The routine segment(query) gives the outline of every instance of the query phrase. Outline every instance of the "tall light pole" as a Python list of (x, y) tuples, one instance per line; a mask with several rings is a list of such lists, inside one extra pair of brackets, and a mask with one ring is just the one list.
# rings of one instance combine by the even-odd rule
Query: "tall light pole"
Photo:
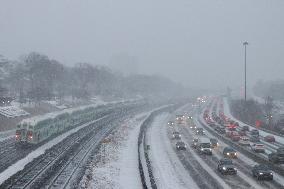
[(246, 47), (248, 44), (248, 42), (246, 41), (244, 42), (243, 43), (243, 44), (245, 48), (244, 66), (245, 76), (245, 90), (244, 88), (245, 96), (245, 103), (246, 101), (247, 93), (246, 92), (247, 84), (246, 79), (247, 81), (246, 77), (247, 79), (247, 75), (246, 71), (247, 73), (246, 64), (246, 53), (247, 55), (246, 51)]

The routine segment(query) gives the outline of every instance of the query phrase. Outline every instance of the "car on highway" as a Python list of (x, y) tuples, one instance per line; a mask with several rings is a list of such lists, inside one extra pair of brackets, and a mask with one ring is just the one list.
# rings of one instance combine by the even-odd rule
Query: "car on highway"
[(213, 155), (212, 154), (212, 152), (210, 140), (207, 138), (199, 138), (196, 148), (199, 154)]
[(231, 136), (231, 140), (235, 142), (238, 142), (240, 140), (241, 136), (236, 132), (234, 132)]
[(219, 134), (225, 134), (226, 132), (225, 128), (223, 127), (219, 127), (217, 131)]
[(172, 121), (168, 121), (167, 125), (168, 123), (168, 126), (174, 126), (174, 122)]
[(197, 128), (195, 124), (191, 124), (190, 127), (190, 129), (194, 129), (193, 130)]
[(241, 136), (245, 136), (246, 135), (246, 131), (240, 130), (238, 130), (238, 134)]
[(250, 135), (253, 136), (259, 136), (259, 131), (256, 129), (254, 129), (250, 131)]
[(210, 140), (211, 148), (215, 148), (219, 146), (218, 140), (215, 138), (210, 138)]
[(223, 149), (223, 153), (224, 157), (233, 158), (237, 158), (237, 151), (235, 150), (231, 147), (226, 147)]
[(183, 115), (176, 115), (176, 120), (177, 124), (182, 124), (184, 121), (185, 116)]
[(181, 139), (181, 134), (179, 132), (175, 131), (174, 130), (172, 137), (174, 139)]
[(227, 158), (223, 158), (218, 161), (218, 165), (217, 170), (222, 174), (237, 174), (237, 170), (231, 159)]
[(273, 163), (284, 163), (284, 148), (282, 147), (279, 148), (275, 151), (277, 152), (273, 152), (269, 154), (268, 155), (268, 160)]
[(260, 142), (260, 138), (257, 136), (252, 136), (249, 138), (250, 142), (256, 143), (254, 142)]
[(186, 148), (187, 148), (185, 143), (182, 141), (178, 141), (176, 144), (176, 149), (179, 150), (186, 150)]
[(263, 164), (258, 164), (260, 165), (255, 165), (252, 170), (252, 174), (254, 178), (255, 176), (257, 179), (258, 180), (262, 180), (266, 179), (269, 180), (273, 180), (273, 173), (269, 168), (267, 165)]
[(200, 135), (204, 135), (204, 132), (203, 128), (196, 128), (195, 134)]
[(264, 141), (269, 142), (275, 142), (276, 141), (274, 136), (272, 135), (268, 135), (264, 137)]
[(244, 136), (242, 136), (238, 142), (240, 145), (245, 146), (250, 146), (250, 142), (248, 137)]
[(244, 131), (249, 131), (249, 126), (245, 125), (243, 126), (242, 126), (241, 130)]
[(251, 150), (257, 153), (265, 153), (265, 148), (264, 144), (258, 143), (252, 143), (251, 146)]
[(216, 124), (212, 122), (211, 123), (210, 121), (209, 126), (214, 127), (216, 126)]
[(197, 147), (198, 141), (199, 139), (198, 138), (194, 138), (192, 142), (192, 147), (195, 148)]

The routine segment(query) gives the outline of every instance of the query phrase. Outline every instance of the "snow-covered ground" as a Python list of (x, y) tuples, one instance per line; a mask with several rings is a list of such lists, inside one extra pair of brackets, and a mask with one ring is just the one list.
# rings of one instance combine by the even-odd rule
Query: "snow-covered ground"
[(5, 107), (0, 107), (0, 114), (6, 117), (11, 118), (22, 116), (30, 115), (29, 114), (29, 113), (20, 108), (16, 106), (3, 106)]
[(162, 114), (159, 116), (157, 116), (148, 132), (147, 139), (148, 143), (150, 146), (150, 157), (157, 186), (162, 189), (172, 189), (199, 188), (192, 179), (189, 174), (185, 169), (180, 161), (177, 156), (175, 151), (174, 151), (167, 135), (167, 122), (170, 118), (168, 114)]
[(138, 166), (138, 151), (137, 146), (140, 127), (144, 120), (149, 116), (150, 112), (146, 112), (138, 115), (133, 118), (126, 121), (113, 133), (108, 137), (107, 137), (110, 142), (105, 144), (100, 148), (100, 152), (94, 156), (89, 164), (87, 169), (85, 175), (81, 181), (80, 186), (82, 188), (101, 188), (108, 189), (112, 188), (123, 189), (138, 189), (142, 188)]
[(87, 126), (98, 121), (99, 120), (105, 118), (103, 117), (99, 119), (98, 119), (75, 128), (70, 130), (63, 134), (55, 138), (41, 146), (35, 150), (33, 151), (24, 158), (20, 160), (6, 169), (6, 170), (0, 173), (0, 184), (1, 184), (10, 177), (19, 171), (25, 168), (23, 167), (26, 165), (34, 159), (45, 153), (46, 150), (57, 144), (70, 135), (76, 132), (82, 128)]
[(14, 129), (12, 130), (1, 132), (0, 133), (0, 142), (10, 138), (14, 136), (15, 134), (15, 130)]

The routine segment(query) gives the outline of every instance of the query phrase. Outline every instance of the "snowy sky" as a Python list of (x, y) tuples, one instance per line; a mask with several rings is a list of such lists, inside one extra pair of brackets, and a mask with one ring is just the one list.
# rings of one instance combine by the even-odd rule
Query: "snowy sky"
[(243, 81), (243, 48), (242, 43), (245, 39), (250, 43), (248, 49), (248, 79), (249, 85), (261, 78), (265, 80), (270, 79), (284, 78), (284, 0), (165, 0), (39, 0), (0, 0), (0, 53), (11, 59), (17, 59), (20, 55), (35, 51), (45, 54), (65, 64), (72, 65), (78, 62), (89, 62), (93, 64), (107, 64), (117, 56), (128, 55), (135, 58), (130, 69), (143, 73), (159, 73), (189, 86), (216, 87), (225, 87), (229, 85), (241, 85)]

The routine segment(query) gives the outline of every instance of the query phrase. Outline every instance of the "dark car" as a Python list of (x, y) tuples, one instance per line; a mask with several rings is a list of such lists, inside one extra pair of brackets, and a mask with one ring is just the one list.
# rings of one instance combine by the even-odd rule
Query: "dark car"
[(220, 128), (221, 127), (217, 126), (213, 128), (215, 129), (214, 130), (218, 132), (218, 131)]
[(219, 144), (217, 139), (213, 138), (210, 138), (211, 148), (219, 147), (218, 146)]
[(277, 152), (273, 152), (269, 154), (268, 155), (268, 160), (273, 163), (284, 163), (284, 148), (282, 147), (279, 148), (275, 151)]
[(220, 173), (225, 174), (237, 174), (237, 170), (233, 163), (231, 159), (225, 158), (221, 159), (218, 162), (218, 168), (217, 168)]
[(263, 164), (258, 164), (260, 165), (255, 165), (252, 170), (252, 174), (254, 178), (255, 176), (258, 180), (262, 180), (266, 179), (269, 180), (273, 180), (273, 175), (272, 171), (268, 168), (269, 167)]
[(197, 128), (196, 125), (192, 124), (190, 126), (191, 129), (196, 129)]
[(239, 130), (238, 133), (240, 136), (245, 136), (246, 134), (246, 132), (242, 130)]
[(223, 153), (224, 157), (233, 158), (237, 158), (237, 154), (236, 150), (232, 149), (234, 148), (229, 147), (225, 147), (223, 151)]
[(250, 131), (250, 135), (253, 136), (259, 136), (259, 131), (255, 129), (254, 129)]
[(197, 135), (203, 135), (204, 133), (204, 132), (203, 128), (197, 128), (195, 132)]
[(244, 131), (249, 131), (249, 126), (245, 125), (246, 126), (243, 126), (241, 130)]
[(226, 131), (224, 127), (220, 127), (218, 130), (218, 133), (221, 134), (225, 134), (226, 132)]
[(174, 122), (173, 121), (169, 121), (168, 124), (169, 126), (173, 126), (174, 124)]
[(192, 147), (195, 148), (197, 147), (198, 142), (198, 138), (194, 138), (192, 143)]
[(176, 149), (179, 150), (186, 150), (186, 144), (184, 142), (180, 141), (176, 143)]
[(172, 138), (175, 139), (181, 139), (181, 134), (179, 132), (175, 131), (176, 132), (173, 132)]
[(272, 135), (268, 135), (264, 137), (264, 141), (269, 142), (275, 142), (275, 137)]
[(251, 141), (249, 142), (257, 143), (255, 142), (260, 142), (260, 138), (257, 136), (251, 136), (249, 140)]
[(211, 123), (213, 122), (209, 123), (209, 126), (214, 127), (216, 126), (215, 123)]

